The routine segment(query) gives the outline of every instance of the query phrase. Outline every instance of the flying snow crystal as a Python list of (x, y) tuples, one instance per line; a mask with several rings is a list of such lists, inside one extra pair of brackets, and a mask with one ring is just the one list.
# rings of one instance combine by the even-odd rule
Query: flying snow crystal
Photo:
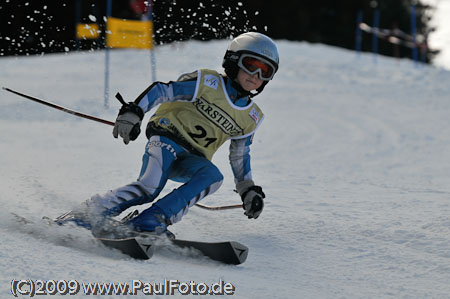
[(96, 17), (92, 15), (89, 15), (88, 17), (92, 22), (96, 22)]
[(237, 6), (243, 6), (243, 3), (241, 2), (236, 3), (239, 5)]
[(256, 10), (255, 15), (259, 15), (259, 11), (257, 11)]

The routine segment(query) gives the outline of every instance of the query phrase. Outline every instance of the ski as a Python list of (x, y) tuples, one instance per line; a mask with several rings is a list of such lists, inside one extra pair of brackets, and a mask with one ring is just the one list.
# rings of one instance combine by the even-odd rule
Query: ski
[[(205, 256), (213, 260), (226, 264), (238, 265), (245, 262), (249, 251), (248, 247), (236, 241), (214, 242), (202, 242), (198, 241), (174, 239), (172, 240), (168, 239), (168, 245), (172, 245), (181, 248), (189, 248), (197, 251), (201, 256)], [(117, 249), (123, 253), (133, 258), (146, 260), (151, 258), (155, 252), (155, 248), (159, 245), (158, 239), (156, 238), (135, 237), (135, 238), (116, 239), (104, 238), (96, 238), (106, 246)], [(164, 244), (166, 242), (160, 242)]]
[[(147, 260), (152, 258), (156, 250), (166, 250), (172, 248), (185, 248), (192, 249), (195, 257), (207, 257), (212, 260), (226, 264), (237, 265), (244, 263), (248, 257), (249, 248), (242, 244), (236, 241), (206, 242), (180, 239), (176, 239), (174, 234), (167, 230), (163, 235), (159, 235), (149, 232), (130, 232), (131, 237), (123, 237), (123, 232), (116, 234), (112, 231), (94, 232), (84, 226), (70, 220), (71, 223), (89, 230), (95, 240), (107, 247), (115, 249), (126, 255), (135, 259), (143, 260)], [(50, 226), (61, 226), (67, 223), (57, 223), (61, 216), (55, 219), (45, 216), (41, 218)], [(33, 221), (14, 213), (12, 213), (16, 221), (24, 225), (34, 225)], [(176, 254), (183, 254), (183, 252), (178, 250), (171, 250)], [(62, 214), (63, 219), (67, 214)]]
[(109, 228), (106, 226), (94, 231), (84, 223), (74, 219), (70, 212), (63, 214), (52, 221), (62, 226), (69, 221), (77, 225), (90, 230), (94, 237), (106, 246), (117, 249), (123, 253), (137, 259), (149, 259), (153, 256), (156, 246), (166, 243), (180, 248), (190, 248), (198, 251), (204, 256), (208, 257), (213, 260), (227, 264), (232, 264), (237, 265), (245, 262), (249, 249), (244, 245), (236, 241), (214, 242), (206, 242), (176, 239), (174, 234), (167, 230), (161, 236), (152, 232), (148, 232), (120, 231), (121, 224), (125, 220), (136, 216), (140, 213), (136, 210), (127, 215), (120, 221), (108, 219)]
[(244, 263), (248, 257), (249, 248), (242, 244), (236, 241), (217, 242), (213, 243), (209, 242), (204, 242), (185, 240), (180, 240), (176, 239), (171, 241), (171, 243), (179, 247), (184, 248), (192, 248), (200, 251), (203, 255), (208, 257), (213, 260), (223, 263), (228, 264), (238, 265)]
[(134, 238), (117, 239), (99, 238), (95, 238), (107, 247), (116, 249), (129, 256), (136, 259), (147, 260), (153, 257), (154, 251), (154, 246), (153, 242), (147, 242), (143, 241), (139, 242)]

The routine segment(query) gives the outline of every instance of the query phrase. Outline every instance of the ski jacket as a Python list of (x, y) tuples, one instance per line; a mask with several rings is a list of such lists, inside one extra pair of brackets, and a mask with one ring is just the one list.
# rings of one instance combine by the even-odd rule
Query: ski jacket
[(250, 146), (255, 132), (264, 118), (262, 111), (248, 96), (239, 97), (238, 92), (233, 86), (232, 81), (212, 70), (200, 70), (190, 73), (184, 74), (176, 81), (171, 81), (167, 83), (155, 82), (142, 93), (135, 101), (146, 113), (159, 105), (157, 110), (151, 118), (147, 127), (147, 136), (156, 134), (166, 136), (170, 138), (192, 152), (211, 160), (214, 153), (226, 140), (230, 140), (229, 159), (236, 182), (252, 179), (250, 163)]

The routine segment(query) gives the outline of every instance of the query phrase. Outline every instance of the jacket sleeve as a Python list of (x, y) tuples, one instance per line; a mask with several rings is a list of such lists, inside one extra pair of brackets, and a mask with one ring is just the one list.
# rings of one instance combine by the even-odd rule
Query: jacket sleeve
[(145, 112), (149, 111), (160, 104), (167, 102), (182, 101), (191, 101), (195, 92), (196, 84), (196, 79), (190, 79), (192, 80), (180, 81), (171, 81), (167, 83), (159, 82), (155, 82), (144, 91), (135, 101)]
[(229, 159), (234, 176), (235, 180), (235, 183), (246, 180), (251, 180), (252, 176), (250, 162), (250, 146), (252, 142), (253, 135), (249, 136), (249, 137), (241, 139), (232, 139), (230, 144), (229, 153)]

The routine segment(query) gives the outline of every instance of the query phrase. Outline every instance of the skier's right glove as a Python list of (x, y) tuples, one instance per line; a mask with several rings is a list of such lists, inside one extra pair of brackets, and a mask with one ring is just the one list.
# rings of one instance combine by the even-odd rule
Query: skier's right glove
[(239, 194), (243, 202), (243, 207), (245, 211), (244, 214), (250, 219), (252, 218), (257, 219), (261, 213), (263, 209), (264, 205), (264, 201), (265, 195), (260, 186), (256, 186), (252, 180), (247, 180), (236, 183), (236, 190)]
[[(133, 102), (126, 103), (122, 100), (123, 104), (118, 114), (113, 131), (113, 136), (117, 139), (119, 135), (122, 137), (125, 144), (128, 144), (130, 140), (135, 140), (139, 135), (141, 131), (140, 129), (142, 120), (144, 116), (144, 111), (137, 104)], [(121, 98), (120, 93), (116, 96)]]

